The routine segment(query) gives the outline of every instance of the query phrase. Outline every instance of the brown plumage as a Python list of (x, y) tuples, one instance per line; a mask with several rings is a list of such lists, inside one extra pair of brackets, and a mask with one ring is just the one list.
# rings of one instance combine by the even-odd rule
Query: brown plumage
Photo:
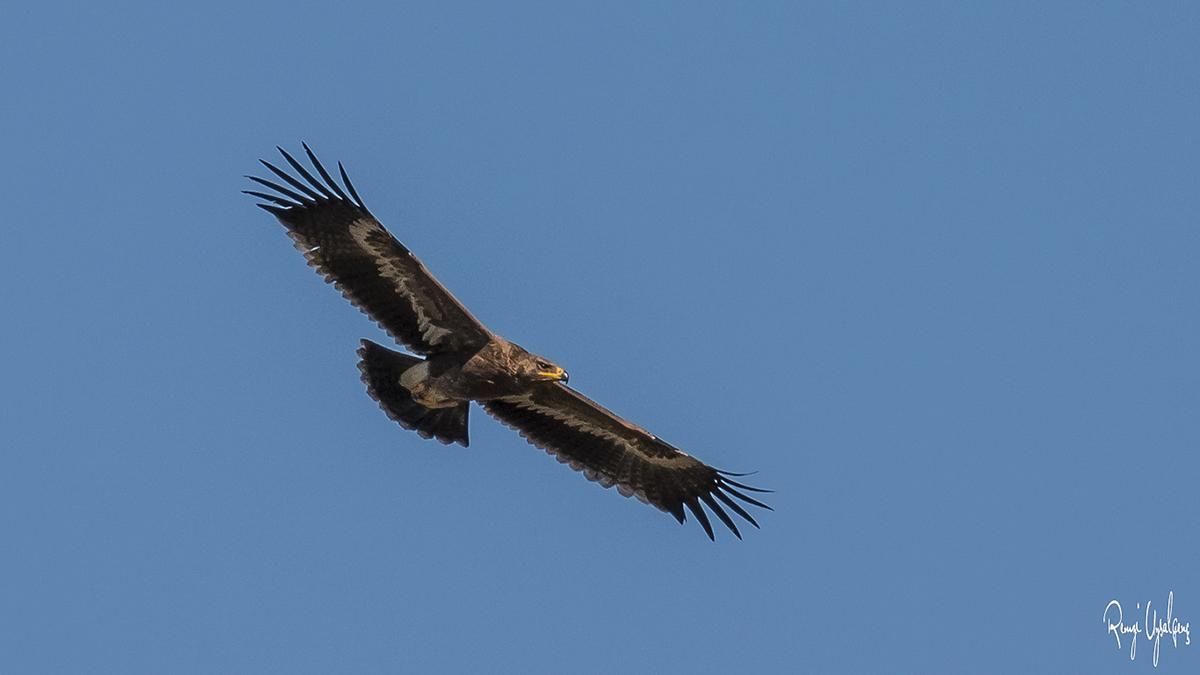
[(359, 366), (369, 394), (392, 420), (426, 438), (468, 446), (468, 411), (471, 400), (479, 403), (489, 414), (588, 478), (669, 513), (682, 523), (689, 509), (712, 539), (713, 531), (705, 505), (740, 539), (741, 535), (726, 508), (757, 527), (757, 523), (736, 500), (762, 508), (770, 508), (741, 491), (767, 492), (733, 481), (736, 476), (704, 464), (566, 386), (567, 373), (560, 367), (488, 331), (425, 268), (423, 264), (370, 214), (339, 163), (342, 188), (304, 145), (319, 180), (284, 150), (279, 151), (303, 181), (265, 161), (261, 163), (287, 185), (251, 176), (247, 177), (277, 193), (245, 192), (268, 202), (258, 205), (278, 218), (312, 267), (415, 356), (396, 352), (363, 339)]

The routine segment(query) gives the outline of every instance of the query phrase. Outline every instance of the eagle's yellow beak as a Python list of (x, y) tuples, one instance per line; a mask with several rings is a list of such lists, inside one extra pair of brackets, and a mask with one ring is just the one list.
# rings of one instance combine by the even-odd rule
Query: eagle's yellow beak
[(556, 366), (553, 370), (540, 372), (539, 375), (549, 380), (554, 380), (561, 381), (565, 383), (569, 381), (569, 375), (564, 369)]

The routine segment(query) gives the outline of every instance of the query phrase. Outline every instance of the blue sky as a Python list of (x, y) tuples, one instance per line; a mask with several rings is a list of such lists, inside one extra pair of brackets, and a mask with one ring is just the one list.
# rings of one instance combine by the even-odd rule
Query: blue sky
[[(642, 672), (1196, 672), (1200, 646), (1162, 640), (1156, 671), (1150, 640), (1118, 648), (1102, 614), (1117, 599), (1128, 625), (1150, 607), (1188, 622), (1200, 619), (1196, 515), (1200, 505), (1200, 10), (1191, 3), (527, 3), (17, 4), (1, 12), (5, 277), (0, 349), (0, 661), (9, 673)], [(277, 223), (240, 192), (277, 144), (296, 152), (304, 140), (329, 164), (342, 160), (368, 206), (489, 328), (568, 368), (577, 389), (701, 459), (774, 490), (759, 529), (709, 542), (701, 530), (588, 482), (474, 409), (471, 448), (443, 447), (393, 425), (366, 395), (355, 367), (358, 339), (387, 337), (307, 268)]]

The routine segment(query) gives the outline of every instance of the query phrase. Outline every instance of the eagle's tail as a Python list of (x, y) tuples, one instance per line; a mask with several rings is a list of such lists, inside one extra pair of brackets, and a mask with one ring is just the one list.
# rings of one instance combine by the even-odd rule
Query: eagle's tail
[(361, 359), (358, 365), (369, 394), (389, 417), (405, 428), (415, 431), (424, 438), (435, 438), (443, 444), (457, 443), (468, 447), (468, 418), (469, 402), (446, 408), (428, 408), (414, 400), (410, 391), (400, 384), (400, 377), (408, 369), (424, 361), (420, 358), (394, 351), (365, 339), (357, 352)]

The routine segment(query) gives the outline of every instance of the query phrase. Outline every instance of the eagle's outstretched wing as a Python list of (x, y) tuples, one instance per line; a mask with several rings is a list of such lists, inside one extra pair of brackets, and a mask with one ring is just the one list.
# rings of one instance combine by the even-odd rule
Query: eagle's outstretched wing
[(270, 203), (257, 205), (274, 215), (282, 223), (311, 266), (342, 291), (343, 295), (412, 352), (421, 355), (464, 351), (485, 345), (492, 336), (425, 268), (423, 264), (369, 213), (339, 162), (338, 168), (346, 190), (341, 189), (305, 144), (304, 149), (322, 181), (316, 178), (282, 148), (278, 150), (306, 183), (265, 161), (261, 162), (288, 186), (251, 176), (247, 177), (279, 194), (245, 191)]
[(622, 495), (632, 496), (671, 514), (682, 523), (686, 519), (685, 506), (693, 513), (711, 539), (714, 535), (710, 522), (700, 503), (706, 505), (740, 539), (740, 532), (722, 504), (758, 528), (757, 523), (733, 497), (758, 507), (771, 508), (738, 490), (768, 492), (733, 481), (730, 477), (739, 475), (720, 471), (686, 454), (639, 427), (623, 419), (567, 386), (548, 382), (535, 387), (520, 396), (481, 402), (489, 414), (516, 430), (530, 442), (607, 488), (615, 485)]

